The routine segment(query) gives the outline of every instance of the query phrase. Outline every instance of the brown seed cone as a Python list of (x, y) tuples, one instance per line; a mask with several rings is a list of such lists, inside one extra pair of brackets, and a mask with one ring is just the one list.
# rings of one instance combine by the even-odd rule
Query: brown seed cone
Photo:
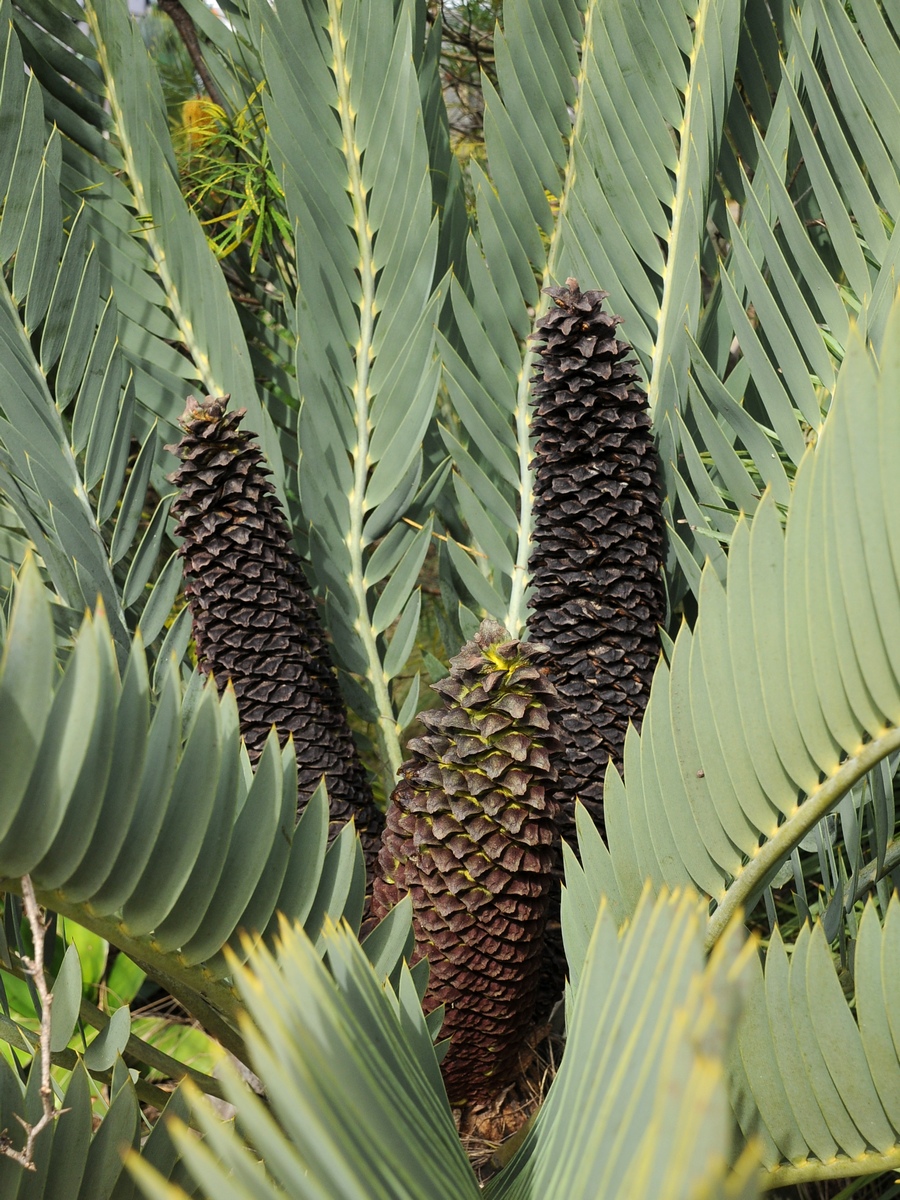
[(370, 866), (377, 853), (383, 818), (374, 805), (366, 774), (357, 754), (312, 596), (254, 434), (238, 428), (246, 410), (225, 411), (230, 396), (208, 397), (201, 402), (190, 396), (180, 423), (186, 434), (171, 450), (181, 458), (182, 465), (169, 479), (181, 489), (171, 511), (180, 520), (175, 532), (184, 539), (181, 547), (199, 666), (223, 685), (230, 679), (236, 692), (242, 735), (252, 761), (258, 760), (273, 723), (282, 739), (293, 734), (299, 774), (298, 812), (324, 775), (328, 786), (333, 833), (354, 816)]
[(533, 383), (534, 429), (537, 436), (535, 464), (535, 530), (530, 569), (535, 589), (528, 626), (530, 636), (549, 648), (545, 661), (561, 698), (561, 737), (567, 755), (554, 792), (561, 835), (575, 845), (574, 802), (578, 796), (602, 829), (602, 783), (609, 758), (620, 766), (628, 723), (641, 724), (659, 651), (658, 626), (664, 621), (666, 609), (663, 579), (664, 539), (658, 464), (647, 403), (628, 346), (614, 337), (621, 318), (603, 313), (604, 291), (581, 292), (576, 281), (570, 278), (565, 286), (546, 289), (555, 305), (539, 323), (534, 337), (543, 341)]
[(530, 1025), (539, 975), (553, 860), (553, 807), (547, 791), (557, 775), (550, 759), (559, 746), (553, 714), (558, 702), (547, 672), (534, 665), (536, 647), (513, 641), (499, 624), (487, 621), (451, 663), (451, 674), (435, 685), (445, 705), (419, 716), (430, 733), (409, 742), (410, 759), (404, 763), (388, 812), (372, 903), (373, 916), (380, 917), (408, 893), (412, 899), (417, 958), (427, 957), (431, 965), (426, 1009), (447, 1006), (441, 1035), (453, 1039), (441, 1069), (452, 1101), (484, 1101), (512, 1080)]

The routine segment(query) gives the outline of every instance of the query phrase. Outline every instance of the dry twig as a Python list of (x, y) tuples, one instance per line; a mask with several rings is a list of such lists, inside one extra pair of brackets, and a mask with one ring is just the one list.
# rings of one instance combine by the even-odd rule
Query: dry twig
[(22, 894), (26, 915), (32, 932), (34, 959), (21, 956), (23, 967), (34, 980), (41, 1006), (40, 1051), (42, 1117), (34, 1126), (17, 1116), (26, 1134), (25, 1146), (21, 1151), (14, 1148), (5, 1129), (0, 1135), (0, 1155), (10, 1158), (27, 1170), (34, 1171), (33, 1153), (35, 1142), (40, 1133), (64, 1111), (55, 1108), (50, 1076), (51, 1054), (50, 1048), (52, 995), (47, 985), (44, 970), (44, 945), (46, 926), (37, 903), (30, 877), (26, 874), (22, 879)]
[(181, 38), (190, 57), (193, 66), (212, 102), (220, 107), (224, 107), (223, 97), (213, 80), (204, 59), (194, 22), (179, 0), (159, 0), (158, 8), (169, 16)]

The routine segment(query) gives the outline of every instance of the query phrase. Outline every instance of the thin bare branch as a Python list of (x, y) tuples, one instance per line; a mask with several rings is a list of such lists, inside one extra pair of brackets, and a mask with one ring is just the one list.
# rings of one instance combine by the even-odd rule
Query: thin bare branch
[(0, 1155), (10, 1158), (27, 1170), (34, 1171), (33, 1151), (37, 1136), (64, 1111), (55, 1109), (50, 1073), (51, 1061), (51, 1018), (52, 994), (48, 988), (44, 972), (44, 948), (46, 925), (37, 902), (30, 877), (26, 875), (21, 879), (23, 901), (33, 940), (33, 958), (22, 957), (21, 962), (34, 982), (41, 1004), (41, 1018), (39, 1048), (40, 1054), (42, 1116), (34, 1126), (17, 1116), (26, 1134), (25, 1146), (21, 1151), (14, 1148), (5, 1129), (0, 1135)]
[(178, 0), (159, 0), (158, 8), (169, 16), (176, 28), (185, 46), (195, 69), (211, 101), (220, 107), (224, 107), (223, 98), (211, 77), (203, 56), (194, 22)]

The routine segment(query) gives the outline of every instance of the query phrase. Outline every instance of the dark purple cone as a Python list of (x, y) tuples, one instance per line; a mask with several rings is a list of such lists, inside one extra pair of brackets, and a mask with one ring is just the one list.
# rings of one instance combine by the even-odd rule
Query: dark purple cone
[(502, 626), (488, 621), (451, 662), (451, 674), (435, 685), (445, 704), (419, 715), (429, 734), (409, 741), (410, 759), (404, 763), (388, 812), (372, 903), (372, 914), (379, 918), (408, 893), (412, 898), (417, 958), (427, 957), (431, 968), (425, 1009), (447, 1006), (441, 1036), (452, 1040), (441, 1069), (452, 1101), (488, 1100), (514, 1078), (531, 1022), (541, 965), (544, 932), (554, 858), (553, 806), (547, 793), (557, 774), (550, 762), (558, 747), (554, 715), (558, 700), (545, 671), (534, 664), (535, 647), (510, 640)]
[(616, 340), (615, 331), (622, 318), (603, 313), (604, 291), (580, 292), (576, 279), (568, 279), (566, 286), (546, 289), (555, 305), (536, 327), (539, 359), (533, 379), (534, 431), (536, 435), (534, 548), (529, 563), (534, 589), (528, 635), (549, 649), (544, 661), (559, 692), (561, 736), (566, 755), (553, 795), (560, 807), (558, 823), (562, 835), (575, 847), (574, 802), (578, 796), (602, 829), (602, 781), (610, 758), (620, 767), (628, 723), (641, 724), (659, 651), (658, 626), (664, 622), (666, 609), (663, 579), (664, 539), (658, 464), (647, 403), (627, 344)]
[(238, 429), (246, 409), (226, 410), (229, 396), (189, 399), (180, 423), (186, 434), (173, 450), (183, 463), (169, 479), (181, 489), (171, 511), (179, 521), (176, 533), (184, 539), (181, 547), (199, 666), (222, 686), (230, 679), (236, 693), (242, 732), (252, 762), (258, 760), (273, 723), (282, 739), (293, 734), (299, 775), (298, 811), (325, 775), (330, 801), (332, 833), (354, 816), (370, 866), (376, 854), (383, 818), (374, 805), (364, 769), (358, 757), (312, 596), (254, 434)]

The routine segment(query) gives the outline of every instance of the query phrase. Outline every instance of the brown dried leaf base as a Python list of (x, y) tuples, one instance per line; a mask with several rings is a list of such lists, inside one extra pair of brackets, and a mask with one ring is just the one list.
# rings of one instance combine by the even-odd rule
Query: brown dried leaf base
[(454, 1107), (454, 1116), (463, 1146), (482, 1185), (508, 1163), (526, 1135), (529, 1124), (543, 1102), (561, 1060), (564, 1041), (547, 1023), (534, 1029), (521, 1050), (518, 1077), (497, 1096), (488, 1101)]

